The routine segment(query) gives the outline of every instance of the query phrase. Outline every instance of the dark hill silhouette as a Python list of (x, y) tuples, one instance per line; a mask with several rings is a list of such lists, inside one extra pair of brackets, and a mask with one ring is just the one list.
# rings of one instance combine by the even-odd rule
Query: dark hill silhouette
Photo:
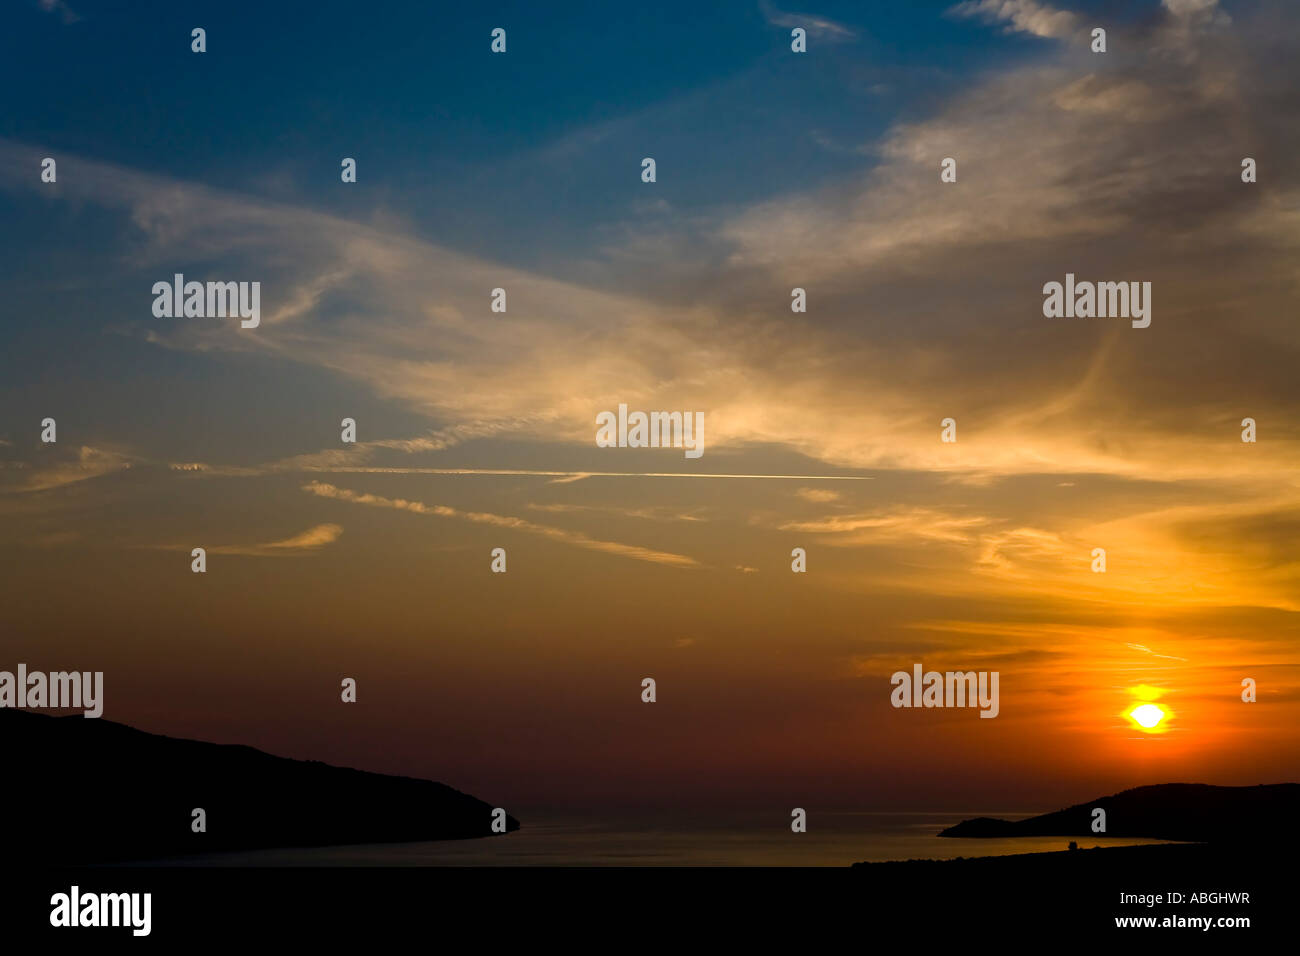
[[(272, 756), (248, 746), (224, 745), (151, 734), (107, 720), (52, 716), (0, 708), (0, 750), (7, 770), (0, 792), (0, 811), (6, 826), (5, 845), (47, 863), (141, 860), (188, 853), (254, 848), (491, 837), (491, 805), (439, 783)], [(207, 833), (193, 833), (190, 826), (194, 807), (207, 811)], [(507, 830), (518, 830), (519, 821), (507, 816)]]
[[(1247, 843), (1176, 843), (1065, 850), (1004, 856), (853, 864), (852, 871), (858, 879), (859, 899), (870, 898), (874, 910), (917, 926), (946, 925), (974, 927), (996, 922), (1002, 932), (1040, 934), (1039, 943), (1054, 939), (1076, 940), (1103, 933), (1108, 953), (1122, 937), (1116, 917), (1248, 917), (1251, 933), (1284, 939), (1292, 932), (1294, 856), (1273, 842)], [(1239, 894), (1216, 903), (1197, 902), (1192, 896), (1200, 891)], [(1145, 933), (1180, 940), (1202, 938), (1201, 928), (1174, 934)], [(1124, 901), (1125, 894), (1161, 894), (1160, 902)], [(1227, 931), (1215, 930), (1205, 936), (1227, 939)], [(1165, 948), (1186, 953), (1180, 941)]]
[(1170, 783), (1135, 788), (1064, 809), (1018, 821), (984, 818), (969, 819), (942, 831), (939, 836), (981, 838), (1027, 836), (1078, 836), (1088, 838), (1101, 836), (1092, 832), (1092, 810), (1099, 807), (1106, 811), (1106, 837), (1130, 837), (1203, 842), (1215, 842), (1257, 838), (1295, 843), (1300, 832), (1300, 784), (1290, 783), (1242, 787), (1229, 787), (1200, 784)]

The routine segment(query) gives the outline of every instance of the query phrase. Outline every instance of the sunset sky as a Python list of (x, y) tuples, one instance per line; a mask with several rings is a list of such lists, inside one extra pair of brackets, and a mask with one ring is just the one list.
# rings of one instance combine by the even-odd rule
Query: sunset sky
[[(1300, 761), (1300, 45), (1293, 3), (1198, 0), (1073, 3), (773, 3), (450, 7), (397, 3), (380, 19), (331, 1), (298, 15), (276, 8), (29, 0), (7, 6), (0, 44), (0, 324), (0, 668), (104, 671), (104, 718), (159, 732), (442, 781), (511, 810), (664, 807), (1043, 810), (1143, 783), (1294, 781)], [(889, 674), (921, 662), (930, 670), (999, 670), (1001, 711), (892, 709)], [(595, 447), (595, 417), (618, 407), (704, 412), (705, 452)], [(1153, 283), (1152, 320), (1044, 318), (1042, 285), (1065, 277)], [(152, 284), (185, 279), (262, 282), (260, 328), (216, 318), (154, 318)], [(1144, 734), (1123, 717), (1144, 685), (1173, 713), (1161, 734)], [(207, 574), (190, 573), (191, 548), (208, 549)], [(339, 702), (342, 678), (358, 680), (358, 703)], [(507, 29), (507, 53), (489, 52), (491, 28)], [(341, 158), (357, 158), (357, 183), (340, 182)], [(358, 444), (340, 442), (342, 418), (357, 420)], [(791, 573), (793, 547), (808, 550), (808, 573)], [(1107, 53), (1089, 50), (1092, 27), (1107, 29)], [(1258, 183), (1241, 182), (1242, 157), (1258, 161)], [(943, 158), (957, 159), (958, 182), (939, 182)], [(641, 703), (641, 678), (657, 680), (658, 702)], [(495, 547), (507, 549), (508, 573), (489, 572)], [(802, 26), (809, 52), (791, 53), (790, 29)], [(794, 286), (807, 289), (808, 312), (790, 312)], [(489, 310), (494, 287), (507, 289), (508, 313)], [(1242, 678), (1258, 681), (1258, 703), (1241, 702)], [(57, 444), (39, 441), (44, 417), (57, 420)], [(641, 158), (656, 158), (657, 182), (641, 182)], [(196, 26), (206, 28), (208, 53), (189, 51)], [(57, 183), (40, 182), (45, 156), (57, 159)], [(1258, 442), (1240, 441), (1244, 417), (1257, 421)], [(1107, 573), (1091, 572), (1093, 548), (1106, 549)]]

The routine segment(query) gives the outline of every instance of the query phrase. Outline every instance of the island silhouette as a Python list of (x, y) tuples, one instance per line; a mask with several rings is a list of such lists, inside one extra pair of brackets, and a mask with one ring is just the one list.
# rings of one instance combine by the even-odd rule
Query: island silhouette
[[(493, 805), (440, 783), (273, 756), (248, 746), (218, 744), (149, 733), (107, 720), (0, 709), (0, 749), (13, 773), (1, 790), (0, 802), (9, 828), (6, 845), (47, 865), (155, 859), (177, 855), (241, 849), (461, 839), (492, 836)], [(192, 810), (205, 810), (207, 832), (194, 832)], [(519, 821), (506, 815), (506, 831), (519, 830)]]
[[(936, 918), (951, 923), (982, 920), (997, 912), (1007, 926), (1057, 932), (1065, 921), (1078, 934), (1117, 927), (1117, 920), (1140, 918), (1180, 920), (1189, 917), (1266, 917), (1271, 921), (1289, 905), (1280, 875), (1292, 867), (1299, 837), (1300, 783), (1232, 787), (1190, 783), (1169, 783), (1138, 787), (1023, 820), (1011, 821), (984, 817), (961, 821), (938, 835), (953, 838), (1063, 837), (1060, 851), (852, 864), (860, 892), (883, 911)], [(1079, 848), (1083, 839), (1132, 837), (1179, 842), (1130, 846)], [(1093, 809), (1106, 809), (1106, 833), (1092, 831)]]
[[(1294, 839), (1297, 832), (1297, 812), (1300, 808), (1300, 784), (1292, 783), (1237, 787), (1187, 783), (1170, 783), (1133, 788), (1053, 812), (1015, 821), (983, 817), (967, 820), (939, 832), (941, 837), (968, 838), (1003, 838), (1023, 836), (1138, 837), (1172, 841), (1213, 842), (1261, 837)], [(1094, 810), (1105, 810), (1105, 830), (1093, 831)]]

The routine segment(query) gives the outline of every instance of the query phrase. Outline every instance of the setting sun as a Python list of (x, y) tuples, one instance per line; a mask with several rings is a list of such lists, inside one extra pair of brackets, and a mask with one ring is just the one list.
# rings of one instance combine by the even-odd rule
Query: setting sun
[(1146, 703), (1133, 708), (1128, 715), (1144, 729), (1154, 729), (1167, 714), (1158, 704)]

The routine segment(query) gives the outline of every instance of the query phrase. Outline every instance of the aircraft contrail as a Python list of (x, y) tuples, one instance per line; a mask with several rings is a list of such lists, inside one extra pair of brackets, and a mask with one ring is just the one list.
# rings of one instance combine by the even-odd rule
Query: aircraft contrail
[(702, 473), (641, 473), (590, 471), (556, 471), (513, 469), (486, 469), (364, 466), (342, 467), (330, 466), (300, 466), (298, 470), (306, 472), (341, 473), (374, 473), (446, 475), (484, 475), (553, 477), (578, 479), (592, 477), (637, 477), (740, 479), (825, 480), (874, 480), (874, 476), (834, 476)]

